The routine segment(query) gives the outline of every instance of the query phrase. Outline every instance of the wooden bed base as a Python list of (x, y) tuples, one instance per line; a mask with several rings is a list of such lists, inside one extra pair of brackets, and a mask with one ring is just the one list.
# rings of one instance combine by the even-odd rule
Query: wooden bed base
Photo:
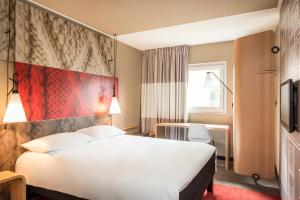
[[(200, 200), (206, 190), (209, 192), (213, 192), (213, 179), (215, 171), (215, 154), (213, 154), (213, 155), (206, 164), (199, 172), (192, 181), (185, 189), (180, 192), (179, 196), (179, 200)], [(84, 200), (83, 198), (79, 198), (71, 195), (55, 191), (49, 190), (43, 188), (27, 185), (27, 191), (28, 199), (33, 196), (38, 194), (51, 199), (54, 200)]]

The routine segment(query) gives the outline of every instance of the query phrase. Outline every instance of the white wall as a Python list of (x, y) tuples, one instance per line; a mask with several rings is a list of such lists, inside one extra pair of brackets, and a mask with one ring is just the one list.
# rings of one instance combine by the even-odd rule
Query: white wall
[(139, 127), (135, 129), (129, 131), (131, 132), (137, 132), (141, 129), (139, 128), (140, 124), (140, 116), (141, 82), (141, 55), (142, 57), (141, 51), (128, 46), (122, 43), (118, 43), (117, 68), (116, 76), (118, 77), (119, 81), (119, 101), (122, 113), (118, 114), (112, 116), (113, 125), (121, 128), (125, 128), (135, 126)]

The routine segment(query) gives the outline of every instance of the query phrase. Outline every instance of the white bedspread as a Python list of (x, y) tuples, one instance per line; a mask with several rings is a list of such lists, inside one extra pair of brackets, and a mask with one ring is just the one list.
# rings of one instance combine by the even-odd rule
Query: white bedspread
[(216, 149), (212, 146), (201, 143), (158, 139), (126, 135), (122, 135), (88, 143), (75, 147), (50, 153), (42, 153), (26, 152), (19, 157), (16, 164), (16, 172), (23, 174), (26, 178), (27, 184), (73, 195), (78, 197), (95, 200), (179, 200), (179, 193), (188, 185), (210, 158)]

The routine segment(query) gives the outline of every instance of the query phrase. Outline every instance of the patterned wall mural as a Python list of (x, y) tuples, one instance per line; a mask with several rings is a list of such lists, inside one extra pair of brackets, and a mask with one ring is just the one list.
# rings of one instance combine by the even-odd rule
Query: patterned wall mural
[[(9, 12), (8, 10), (10, 10), (10, 13), (11, 18), (14, 18), (15, 14), (15, 8), (14, 10), (15, 4), (15, 0), (11, 0), (11, 1), (10, 5), (8, 0), (0, 0), (0, 44), (0, 59), (5, 60), (7, 59), (8, 40), (8, 36), (9, 24), (8, 16)], [(10, 58), (13, 58), (14, 53), (13, 49), (14, 45), (14, 41), (15, 40), (11, 41), (10, 50)], [(11, 30), (10, 35), (11, 38), (15, 37), (14, 36), (14, 32), (15, 31)], [(15, 26), (14, 25), (14, 20), (12, 20), (10, 24), (11, 27)]]
[(280, 35), (280, 47), (281, 57), (280, 55), (281, 77), (282, 81), (288, 79), (286, 78), (291, 78), (297, 81), (300, 77), (297, 77), (297, 70), (299, 73), (300, 65), (300, 24), (299, 20), (300, 16), (300, 0), (284, 0), (281, 8), (279, 29)]
[(16, 71), (19, 77), (19, 90), (26, 116), (28, 121), (37, 121), (51, 119), (58, 119), (91, 116), (95, 114), (102, 115), (107, 114), (113, 92), (114, 78), (106, 76), (89, 74), (85, 73), (66, 70), (16, 62)]
[[(291, 78), (294, 82), (300, 80), (300, 12), (300, 0), (283, 0), (283, 1), (280, 13), (280, 21), (278, 29), (278, 33), (280, 34), (280, 67), (281, 83)], [(296, 192), (299, 187), (300, 179), (300, 170), (297, 175), (297, 165), (299, 158), (293, 159), (297, 153), (297, 149), (294, 145), (289, 138), (300, 134), (296, 130), (295, 133), (291, 134), (281, 125), (280, 134), (280, 150), (282, 155), (290, 155), (286, 157), (281, 155), (280, 163), (280, 167), (281, 171), (280, 176), (281, 199), (299, 199)], [(299, 93), (299, 87), (298, 90)]]
[[(19, 90), (27, 118), (30, 121), (88, 116), (98, 113), (94, 107), (95, 101), (100, 101), (108, 107), (111, 102), (113, 79), (112, 63), (108, 61), (112, 59), (112, 39), (109, 37), (50, 12), (24, 1), (18, 0), (0, 0), (0, 27), (2, 31), (0, 33), (0, 42), (4, 42), (0, 49), (0, 59), (7, 60), (8, 38), (8, 33), (5, 33), (9, 28), (8, 14), (10, 13), (11, 19), (11, 32), (12, 42), (10, 50), (10, 60), (15, 59), (17, 71), (21, 79), (19, 84), (20, 86)], [(58, 68), (58, 71), (52, 68)], [(89, 90), (83, 90), (84, 87)], [(29, 91), (35, 91), (31, 94)]]
[[(11, 15), (15, 16), (16, 30), (16, 61), (24, 63), (28, 63), (65, 69), (76, 71), (108, 76), (112, 76), (112, 67), (107, 60), (112, 60), (112, 50), (113, 46), (112, 39), (100, 33), (91, 30), (59, 16), (21, 1), (16, 0), (11, 0), (13, 6), (11, 6)], [(7, 42), (7, 35), (1, 30), (8, 30), (8, 4), (9, 0), (0, 0), (0, 40), (1, 44), (0, 53), (0, 59), (6, 60)], [(16, 15), (14, 15), (14, 8), (15, 6)], [(16, 6), (13, 5), (16, 1)]]
[[(10, 60), (16, 59), (16, 70), (19, 74), (19, 91), (26, 115), (30, 122), (20, 123), (12, 123), (7, 126), (0, 123), (0, 170), (14, 170), (15, 161), (24, 150), (19, 145), (25, 142), (40, 137), (61, 132), (68, 132), (94, 125), (103, 124), (111, 124), (111, 117), (107, 114), (112, 94), (113, 77), (112, 64), (107, 61), (112, 59), (112, 39), (100, 33), (96, 32), (37, 7), (33, 6), (25, 1), (17, 0), (4, 0), (0, 0), (0, 60), (7, 60), (8, 36), (7, 30), (9, 26), (8, 19), (9, 8), (10, 4), (11, 27), (16, 27), (16, 31), (11, 30), (10, 36), (15, 38), (16, 43), (12, 42), (10, 46)], [(3, 192), (8, 193), (7, 187), (0, 186), (0, 199)]]

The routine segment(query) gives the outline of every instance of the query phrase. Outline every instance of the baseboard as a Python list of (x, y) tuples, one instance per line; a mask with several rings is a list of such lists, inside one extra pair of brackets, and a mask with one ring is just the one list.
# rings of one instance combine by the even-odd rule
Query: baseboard
[(281, 184), (280, 177), (278, 173), (276, 165), (274, 166), (275, 170), (275, 178), (277, 179), (279, 188), (280, 196), (282, 194), (281, 191), (282, 193), (281, 188)]
[[(217, 156), (217, 160), (225, 160), (225, 156)], [(234, 161), (234, 158), (232, 157), (230, 157), (230, 161)]]
[(277, 170), (276, 166), (274, 167), (275, 169), (275, 177), (278, 182), (279, 188), (280, 191), (281, 189), (280, 185), (281, 187), (280, 181), (280, 177)]

